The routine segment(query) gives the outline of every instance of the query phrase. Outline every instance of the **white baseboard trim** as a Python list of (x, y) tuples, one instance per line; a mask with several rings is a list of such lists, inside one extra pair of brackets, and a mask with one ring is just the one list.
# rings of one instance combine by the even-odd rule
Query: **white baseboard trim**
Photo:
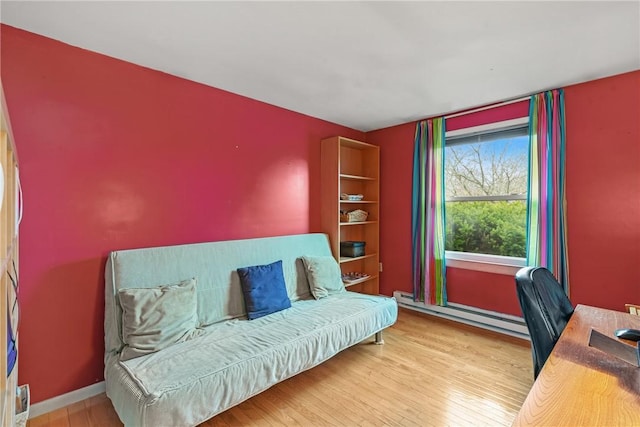
[(478, 327), (520, 338), (530, 340), (529, 333), (523, 318), (455, 303), (449, 303), (447, 307), (427, 304), (413, 300), (413, 296), (409, 293), (396, 290), (393, 294), (397, 301), (399, 306), (409, 309), (440, 317)]
[(31, 405), (29, 415), (29, 419), (48, 413), (72, 404), (100, 394), (105, 392), (106, 388), (104, 380), (101, 382), (72, 391)]

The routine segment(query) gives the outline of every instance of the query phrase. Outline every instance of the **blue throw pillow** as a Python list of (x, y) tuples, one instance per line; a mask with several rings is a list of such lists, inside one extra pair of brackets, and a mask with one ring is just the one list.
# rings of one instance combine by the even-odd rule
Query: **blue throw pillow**
[(282, 260), (270, 264), (246, 267), (237, 269), (240, 278), (247, 314), (250, 321), (276, 312), (291, 307), (291, 303), (288, 297), (282, 267)]

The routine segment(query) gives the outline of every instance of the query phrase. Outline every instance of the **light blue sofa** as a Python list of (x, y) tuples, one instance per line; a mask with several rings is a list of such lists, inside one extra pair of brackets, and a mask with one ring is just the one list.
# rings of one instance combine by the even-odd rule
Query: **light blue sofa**
[[(125, 426), (181, 426), (196, 425), (294, 375), (317, 365), (341, 351), (362, 341), (394, 323), (397, 318), (397, 304), (393, 298), (344, 292), (316, 300), (311, 296), (301, 256), (331, 256), (327, 236), (323, 234), (298, 235), (118, 251), (112, 252), (107, 261), (105, 282), (105, 373), (106, 391)], [(123, 361), (119, 355), (124, 345), (122, 334), (122, 310), (117, 296), (119, 289), (152, 287), (160, 284), (173, 283), (193, 277), (197, 280), (197, 317), (204, 334), (153, 353)], [(291, 308), (251, 321), (247, 319), (237, 268), (270, 263), (282, 259), (287, 291), (292, 304)]]

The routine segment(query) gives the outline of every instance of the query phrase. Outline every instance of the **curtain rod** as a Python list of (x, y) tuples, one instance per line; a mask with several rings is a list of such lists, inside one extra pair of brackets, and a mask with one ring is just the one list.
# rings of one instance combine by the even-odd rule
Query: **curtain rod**
[(493, 108), (494, 108), (519, 102), (530, 99), (530, 95), (522, 97), (485, 106), (476, 108), (471, 110), (469, 110), (442, 116), (446, 119), (461, 116), (478, 112)]

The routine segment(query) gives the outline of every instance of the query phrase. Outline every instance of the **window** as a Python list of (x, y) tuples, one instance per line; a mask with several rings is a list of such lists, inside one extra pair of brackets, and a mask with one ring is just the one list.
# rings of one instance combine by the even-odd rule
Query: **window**
[(529, 140), (528, 135), (528, 118), (523, 118), (486, 126), (465, 129), (447, 133), (445, 139), (445, 229), (447, 258), (459, 259), (517, 266), (524, 265), (526, 246), (525, 238)]

